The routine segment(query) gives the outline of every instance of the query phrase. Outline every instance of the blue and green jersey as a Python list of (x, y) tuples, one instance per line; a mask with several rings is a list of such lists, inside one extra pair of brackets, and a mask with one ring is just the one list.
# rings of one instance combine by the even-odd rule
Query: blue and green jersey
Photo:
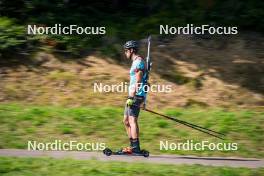
[(145, 97), (146, 95), (146, 91), (145, 93), (144, 89), (146, 82), (146, 66), (145, 62), (141, 57), (137, 57), (133, 62), (130, 71), (130, 77), (129, 92), (130, 94), (130, 91), (134, 90), (134, 88), (136, 84), (136, 74), (138, 71), (142, 71), (143, 72), (143, 76), (141, 81), (139, 85), (140, 86), (136, 94), (137, 96), (141, 96)]

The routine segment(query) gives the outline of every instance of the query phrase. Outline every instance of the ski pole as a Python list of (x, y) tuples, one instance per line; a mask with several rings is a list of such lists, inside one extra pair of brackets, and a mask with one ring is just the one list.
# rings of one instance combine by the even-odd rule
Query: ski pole
[[(175, 118), (173, 118), (169, 116), (162, 114), (156, 112), (145, 108), (141, 108), (144, 110), (151, 113), (161, 116), (166, 118), (177, 122), (184, 125), (197, 130), (199, 131), (215, 137), (220, 139), (224, 139), (223, 138), (217, 135), (216, 134), (225, 135), (223, 134), (209, 129), (196, 125), (180, 120), (179, 120)], [(214, 133), (217, 133), (215, 134), (213, 134), (209, 132), (208, 131), (210, 131)], [(206, 129), (207, 131), (205, 131)]]
[(177, 119), (178, 122), (187, 124), (193, 126), (197, 128), (203, 129), (217, 134), (225, 136), (225, 134), (212, 130), (204, 127), (202, 127), (198, 125), (193, 124), (188, 122)]

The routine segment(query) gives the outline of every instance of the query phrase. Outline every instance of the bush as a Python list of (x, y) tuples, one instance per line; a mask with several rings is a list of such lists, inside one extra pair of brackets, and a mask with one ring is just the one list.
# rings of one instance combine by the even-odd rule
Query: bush
[(30, 42), (32, 42), (33, 38), (31, 38), (26, 34), (25, 27), (20, 25), (17, 25), (13, 20), (3, 17), (4, 18), (0, 18), (0, 52), (12, 52), (15, 50), (26, 49), (30, 47)]

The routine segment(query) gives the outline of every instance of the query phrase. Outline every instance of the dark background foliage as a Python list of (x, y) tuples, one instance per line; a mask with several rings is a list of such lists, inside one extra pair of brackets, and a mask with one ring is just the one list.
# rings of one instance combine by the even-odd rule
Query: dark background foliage
[[(64, 0), (0, 0), (0, 48), (1, 54), (16, 50), (31, 50), (44, 45), (50, 45), (53, 49), (61, 50), (78, 55), (84, 52), (98, 50), (107, 55), (115, 52), (116, 48), (112, 46), (105, 46), (116, 42), (122, 42), (131, 38), (141, 39), (148, 34), (158, 34), (159, 24), (180, 25), (184, 25), (190, 23), (197, 25), (202, 24), (221, 25), (238, 26), (240, 30), (264, 31), (264, 1), (260, 0), (245, 1), (235, 0), (229, 0), (225, 1), (217, 0), (199, 0), (195, 1), (191, 0), (136, 0), (132, 1), (126, 0), (104, 0), (100, 1)], [(48, 26), (53, 26), (57, 24), (67, 25), (74, 24), (81, 26), (107, 26), (107, 36), (80, 35), (62, 36), (51, 35), (47, 36), (32, 36), (26, 35), (25, 29), (28, 24), (34, 24)], [(107, 53), (105, 47), (108, 48)]]

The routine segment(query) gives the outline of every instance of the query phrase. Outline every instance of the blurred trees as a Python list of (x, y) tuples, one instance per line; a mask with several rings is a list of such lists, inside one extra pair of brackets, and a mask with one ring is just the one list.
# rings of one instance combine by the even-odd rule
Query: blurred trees
[(41, 42), (44, 37), (30, 36), (26, 35), (26, 28), (28, 24), (35, 24), (49, 26), (53, 26), (57, 24), (67, 25), (74, 24), (81, 26), (107, 26), (107, 36), (77, 35), (62, 35), (58, 36), (54, 35), (45, 36), (44, 38), (56, 42), (55, 48), (77, 54), (85, 50), (104, 49), (105, 45), (113, 41), (117, 42), (118, 40), (123, 41), (131, 38), (140, 39), (150, 33), (155, 34), (159, 33), (159, 24), (184, 25), (187, 23), (200, 24), (208, 24), (238, 26), (242, 29), (263, 31), (264, 27), (264, 0), (241, 1), (237, 0), (229, 0), (225, 1), (217, 0), (199, 0), (195, 1), (191, 0), (135, 0), (131, 1), (127, 0), (102, 0), (100, 1), (82, 0), (0, 0), (0, 52), (21, 49), (25, 49), (31, 45), (32, 41), (38, 41), (42, 44), (47, 42)]

